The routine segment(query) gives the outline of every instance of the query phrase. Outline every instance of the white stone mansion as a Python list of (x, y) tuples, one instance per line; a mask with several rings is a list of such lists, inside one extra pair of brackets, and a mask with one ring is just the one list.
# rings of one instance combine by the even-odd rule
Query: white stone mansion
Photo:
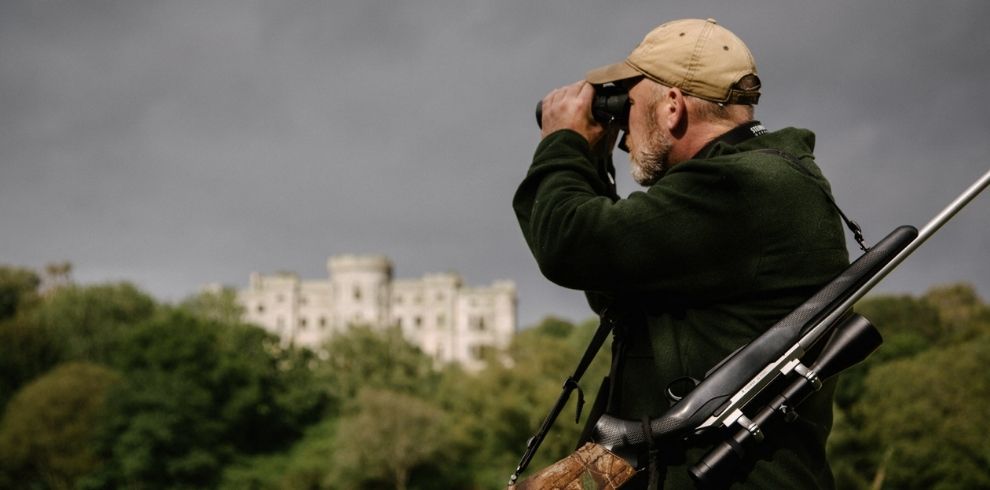
[(458, 362), (471, 371), (481, 367), (488, 352), (507, 347), (516, 329), (516, 287), (512, 281), (497, 281), (486, 287), (465, 287), (458, 275), (451, 273), (426, 275), (419, 279), (392, 279), (392, 263), (385, 256), (332, 256), (328, 261), (329, 280), (300, 280), (297, 275), (288, 273), (269, 275), (251, 274), (249, 287), (238, 292), (238, 301), (245, 309), (245, 320), (259, 325), (276, 334), (286, 343), (302, 346), (317, 347), (335, 333), (343, 332), (352, 325), (367, 325), (378, 328), (397, 325), (408, 340), (439, 362)]

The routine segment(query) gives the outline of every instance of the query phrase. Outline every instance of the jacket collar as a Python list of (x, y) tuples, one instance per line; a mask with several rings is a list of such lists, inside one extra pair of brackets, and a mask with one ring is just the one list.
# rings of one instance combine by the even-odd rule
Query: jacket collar
[(754, 120), (740, 125), (717, 137), (709, 142), (696, 153), (691, 159), (708, 158), (719, 143), (723, 143), (729, 146), (735, 146), (754, 137), (763, 135), (769, 132), (759, 121)]

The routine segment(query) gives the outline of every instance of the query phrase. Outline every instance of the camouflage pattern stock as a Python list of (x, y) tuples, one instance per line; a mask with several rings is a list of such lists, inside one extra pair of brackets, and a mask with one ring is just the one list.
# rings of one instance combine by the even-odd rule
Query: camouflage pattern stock
[(508, 486), (508, 490), (589, 490), (598, 489), (611, 490), (618, 489), (636, 473), (633, 467), (620, 457), (593, 443), (587, 443), (576, 451), (565, 458), (516, 484)]

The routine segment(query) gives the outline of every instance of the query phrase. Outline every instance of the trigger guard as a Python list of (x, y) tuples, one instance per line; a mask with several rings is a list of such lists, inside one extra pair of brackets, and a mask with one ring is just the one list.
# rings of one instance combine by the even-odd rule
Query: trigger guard
[[(690, 376), (682, 376), (671, 381), (667, 386), (665, 390), (665, 396), (670, 403), (673, 404), (679, 401), (699, 384), (700, 384), (700, 381)], [(685, 390), (683, 386), (688, 383), (691, 386)]]

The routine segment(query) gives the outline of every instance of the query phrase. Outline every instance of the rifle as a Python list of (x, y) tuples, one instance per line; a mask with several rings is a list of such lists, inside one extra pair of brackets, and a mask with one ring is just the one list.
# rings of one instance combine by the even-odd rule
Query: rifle
[[(751, 342), (739, 348), (706, 373), (705, 378), (661, 416), (648, 422), (625, 420), (604, 414), (598, 420), (591, 435), (592, 442), (621, 457), (634, 467), (643, 467), (637, 456), (646, 445), (662, 448), (714, 435), (718, 443), (689, 472), (703, 486), (721, 482), (735, 465), (744, 459), (750, 447), (764, 440), (763, 426), (775, 419), (793, 420), (795, 407), (820, 388), (825, 380), (865, 359), (883, 342), (880, 334), (868, 320), (852, 311), (852, 306), (990, 184), (988, 171), (926, 225), (920, 232), (912, 226), (900, 226), (853, 262), (849, 267), (805, 302)], [(530, 439), (526, 454), (510, 481), (510, 485), (526, 467), (569, 394), (568, 385), (572, 378), (565, 382), (565, 391), (536, 436)]]

